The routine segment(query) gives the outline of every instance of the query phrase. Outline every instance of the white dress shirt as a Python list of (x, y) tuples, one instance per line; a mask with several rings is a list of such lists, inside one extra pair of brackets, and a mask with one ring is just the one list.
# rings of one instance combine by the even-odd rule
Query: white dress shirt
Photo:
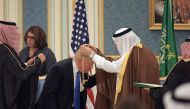
[(72, 60), (73, 70), (74, 82), (74, 87), (75, 89), (75, 85), (77, 74), (78, 70), (79, 71), (74, 60)]

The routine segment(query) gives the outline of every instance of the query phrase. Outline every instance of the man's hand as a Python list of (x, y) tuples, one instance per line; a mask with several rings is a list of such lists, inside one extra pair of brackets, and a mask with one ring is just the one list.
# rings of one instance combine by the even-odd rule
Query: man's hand
[(26, 66), (28, 66), (34, 63), (35, 59), (35, 57), (34, 57), (30, 59), (26, 62)]
[(46, 57), (43, 53), (39, 53), (41, 54), (38, 54), (39, 59), (40, 57), (41, 63), (42, 63), (46, 61)]
[(84, 44), (84, 46), (89, 46), (87, 47), (91, 48), (96, 54), (97, 52), (96, 46), (95, 48), (93, 45), (88, 44)]
[(80, 50), (80, 54), (81, 53), (84, 55), (89, 56), (95, 52), (92, 50), (92, 49), (85, 45), (81, 45), (79, 49)]

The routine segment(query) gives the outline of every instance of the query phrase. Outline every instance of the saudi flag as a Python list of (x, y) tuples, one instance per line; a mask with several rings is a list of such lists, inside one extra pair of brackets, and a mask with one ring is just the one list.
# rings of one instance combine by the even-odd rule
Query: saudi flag
[(175, 65), (178, 60), (177, 52), (176, 48), (174, 32), (174, 28), (173, 11), (173, 0), (165, 0), (164, 7), (164, 13), (162, 19), (162, 31), (160, 41), (160, 56), (159, 60), (160, 64), (160, 76), (163, 77), (167, 76), (167, 75), (170, 71), (173, 66)]

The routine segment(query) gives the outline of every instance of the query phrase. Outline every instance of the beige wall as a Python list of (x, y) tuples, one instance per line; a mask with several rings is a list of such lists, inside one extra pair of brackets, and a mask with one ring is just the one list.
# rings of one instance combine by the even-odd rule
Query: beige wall
[[(16, 22), (17, 26), (19, 27), (19, 31), (22, 33), (23, 33), (23, 5), (22, 0), (0, 0), (0, 20), (3, 20)], [(22, 39), (24, 38), (19, 39), (21, 40), (21, 44), (20, 47), (21, 49), (23, 45), (22, 44)], [(20, 35), (23, 36), (22, 34)]]

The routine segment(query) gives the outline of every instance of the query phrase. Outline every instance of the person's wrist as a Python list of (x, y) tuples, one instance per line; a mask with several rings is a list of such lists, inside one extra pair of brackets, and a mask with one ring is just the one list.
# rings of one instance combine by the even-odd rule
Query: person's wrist
[(96, 48), (95, 47), (94, 52), (97, 53), (98, 49)]

